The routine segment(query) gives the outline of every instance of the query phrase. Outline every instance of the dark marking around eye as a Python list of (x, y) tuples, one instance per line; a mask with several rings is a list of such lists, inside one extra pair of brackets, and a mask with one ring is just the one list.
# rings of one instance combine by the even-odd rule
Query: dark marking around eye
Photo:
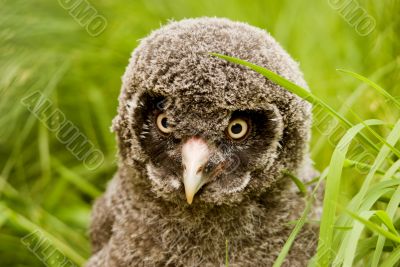
[[(242, 111), (235, 111), (231, 116), (231, 121), (238, 118), (242, 118), (249, 125), (249, 130), (246, 138), (239, 142), (237, 140), (227, 139), (221, 139), (218, 144), (218, 146), (222, 152), (233, 157), (234, 162), (230, 164), (233, 166), (247, 166), (252, 161), (256, 159), (270, 147), (279, 131), (278, 125), (278, 121), (276, 118), (276, 114), (271, 110), (265, 110), (261, 111), (255, 110), (244, 110)], [(229, 126), (229, 130), (231, 133), (236, 135), (241, 133), (245, 129), (243, 124), (234, 122)]]

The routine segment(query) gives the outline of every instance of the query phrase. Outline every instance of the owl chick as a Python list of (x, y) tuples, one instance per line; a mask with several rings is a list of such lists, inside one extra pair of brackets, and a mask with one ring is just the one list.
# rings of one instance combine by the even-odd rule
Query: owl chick
[[(267, 32), (247, 24), (218, 18), (198, 18), (169, 23), (143, 39), (133, 53), (124, 75), (118, 114), (113, 123), (119, 146), (119, 168), (103, 197), (97, 200), (92, 215), (91, 236), (93, 252), (87, 266), (222, 266), (227, 256), (230, 266), (272, 266), (293, 227), (292, 221), (298, 218), (304, 206), (304, 202), (291, 181), (284, 173), (288, 171), (307, 181), (314, 172), (307, 153), (310, 131), (311, 108), (308, 103), (250, 69), (210, 56), (209, 52), (215, 52), (240, 58), (268, 68), (301, 86), (307, 87), (297, 64)], [(286, 266), (305, 266), (313, 254), (317, 234), (312, 226), (306, 226), (294, 243), (286, 260)]]

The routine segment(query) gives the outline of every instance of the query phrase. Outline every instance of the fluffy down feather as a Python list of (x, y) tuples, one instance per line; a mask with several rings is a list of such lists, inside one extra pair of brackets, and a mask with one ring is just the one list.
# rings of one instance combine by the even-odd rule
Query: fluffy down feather
[[(143, 39), (133, 53), (124, 75), (117, 118), (113, 120), (113, 128), (117, 135), (120, 159), (118, 172), (110, 183), (106, 193), (95, 203), (90, 234), (93, 246), (93, 254), (88, 263), (88, 267), (105, 266), (223, 266), (225, 257), (225, 240), (229, 242), (229, 266), (272, 266), (292, 228), (289, 222), (298, 218), (304, 206), (303, 199), (297, 194), (292, 182), (281, 172), (285, 169), (308, 181), (314, 174), (308, 155), (308, 145), (310, 134), (311, 108), (309, 104), (253, 71), (211, 56), (207, 52), (216, 52), (240, 58), (268, 68), (301, 86), (307, 87), (297, 64), (267, 32), (244, 23), (217, 18), (198, 18), (169, 23)], [(254, 163), (255, 168), (238, 192), (202, 197), (196, 205), (188, 205), (184, 201), (172, 199), (171, 191), (183, 192), (179, 181), (173, 180), (169, 182), (155, 178), (148, 164), (151, 159), (141, 143), (139, 134), (143, 121), (136, 116), (137, 110), (141, 104), (141, 97), (144, 93), (167, 96), (168, 115), (172, 118), (183, 118), (177, 124), (175, 131), (183, 134), (193, 127), (206, 133), (222, 131), (227, 123), (227, 113), (237, 110), (269, 110), (276, 115), (276, 132), (269, 148)], [(317, 235), (315, 226), (307, 225), (295, 242), (285, 263), (286, 266), (305, 266), (315, 250)]]

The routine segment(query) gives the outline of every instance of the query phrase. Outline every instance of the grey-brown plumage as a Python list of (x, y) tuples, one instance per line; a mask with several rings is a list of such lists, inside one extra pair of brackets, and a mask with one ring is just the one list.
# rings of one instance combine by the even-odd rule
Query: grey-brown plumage
[[(311, 108), (309, 104), (250, 69), (210, 56), (207, 52), (215, 52), (241, 58), (270, 69), (303, 87), (307, 87), (298, 66), (270, 35), (264, 31), (246, 24), (218, 18), (200, 18), (172, 22), (147, 36), (134, 51), (124, 76), (118, 115), (112, 124), (118, 138), (120, 157), (119, 168), (105, 195), (96, 202), (93, 212), (91, 231), (93, 254), (86, 266), (219, 266), (225, 263), (226, 239), (229, 243), (228, 255), (230, 266), (272, 266), (293, 226), (290, 222), (298, 218), (305, 205), (290, 179), (281, 173), (285, 169), (307, 181), (314, 173), (308, 155), (310, 132)], [(295, 242), (286, 261), (286, 266), (304, 266), (313, 254), (317, 233), (308, 224)]]

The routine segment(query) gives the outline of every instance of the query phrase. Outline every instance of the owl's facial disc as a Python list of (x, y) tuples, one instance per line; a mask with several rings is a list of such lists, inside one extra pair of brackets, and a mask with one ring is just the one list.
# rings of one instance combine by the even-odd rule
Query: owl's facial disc
[[(134, 129), (144, 153), (148, 156), (148, 160), (145, 164), (147, 173), (152, 186), (150, 190), (166, 200), (179, 202), (184, 201), (190, 204), (216, 203), (214, 204), (232, 203), (240, 201), (243, 192), (252, 179), (266, 179), (263, 177), (255, 177), (259, 174), (258, 170), (266, 168), (273, 160), (273, 156), (277, 148), (278, 139), (281, 133), (280, 118), (274, 108), (262, 110), (245, 110), (229, 111), (222, 109), (207, 113), (200, 113), (196, 109), (190, 110), (182, 109), (169, 105), (168, 98), (145, 93), (137, 98), (137, 105), (133, 113)], [(157, 103), (166, 103), (161, 106)]]
[(203, 172), (208, 161), (210, 157), (210, 150), (206, 142), (202, 139), (198, 137), (192, 137), (184, 143), (182, 147), (182, 154), (183, 176), (183, 180), (187, 202), (191, 204), (194, 196), (201, 187), (206, 183), (206, 179)]

